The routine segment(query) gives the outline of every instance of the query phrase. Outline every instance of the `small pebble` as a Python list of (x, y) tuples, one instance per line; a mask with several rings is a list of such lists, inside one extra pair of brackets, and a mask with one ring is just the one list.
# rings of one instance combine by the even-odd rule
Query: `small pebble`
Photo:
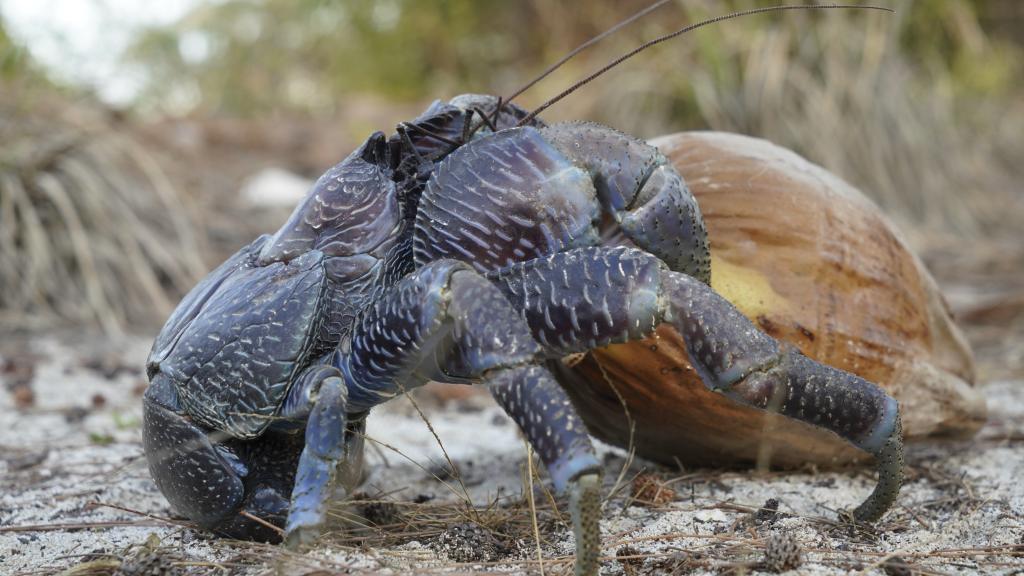
[(775, 498), (769, 498), (760, 509), (755, 512), (754, 517), (755, 523), (759, 525), (765, 523), (771, 523), (775, 521), (778, 515), (779, 501)]
[(641, 556), (641, 552), (632, 546), (628, 545), (624, 545), (617, 550), (616, 555), (616, 559), (621, 565), (626, 576), (633, 576), (643, 564), (643, 559), (636, 556)]
[(882, 566), (883, 570), (887, 576), (912, 576), (913, 572), (909, 564), (900, 556), (893, 556), (885, 561)]
[(487, 529), (471, 521), (450, 526), (431, 542), (431, 547), (437, 552), (445, 556), (450, 560), (463, 563), (478, 562), (490, 562), (499, 558), (502, 547), (494, 536)]

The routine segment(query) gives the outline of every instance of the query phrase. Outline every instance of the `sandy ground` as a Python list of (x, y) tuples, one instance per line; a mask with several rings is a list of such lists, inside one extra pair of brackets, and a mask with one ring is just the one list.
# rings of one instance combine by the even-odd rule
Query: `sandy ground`
[[(446, 403), (429, 393), (416, 396), (460, 474), (451, 476), (439, 445), (408, 398), (399, 398), (370, 416), (368, 436), (382, 443), (367, 450), (368, 476), (361, 490), (403, 505), (359, 508), (365, 516), (385, 510), (395, 529), (358, 530), (336, 536), (306, 555), (284, 554), (276, 548), (226, 542), (190, 528), (173, 514), (145, 470), (140, 439), (142, 365), (149, 343), (147, 338), (74, 340), (52, 337), (22, 340), (7, 337), (0, 344), (5, 392), (0, 393), (0, 574), (111, 573), (157, 574), (160, 567), (196, 574), (255, 573), (381, 573), (436, 572), (571, 573), (572, 540), (564, 522), (552, 510), (541, 480), (532, 489), (540, 508), (536, 538), (527, 501), (526, 449), (512, 422), (484, 395)], [(977, 438), (968, 442), (915, 445), (909, 452), (907, 481), (896, 508), (874, 529), (857, 529), (837, 521), (835, 510), (853, 507), (872, 489), (870, 470), (786, 473), (651, 469), (655, 483), (675, 493), (658, 506), (644, 505), (631, 496), (634, 477), (649, 466), (628, 460), (621, 451), (603, 447), (609, 489), (621, 477), (616, 494), (606, 502), (603, 526), (606, 574), (737, 573), (762, 569), (767, 541), (787, 543), (801, 550), (800, 574), (880, 573), (983, 574), (1024, 574), (1024, 382), (1004, 381), (987, 385), (992, 420)], [(461, 516), (476, 518), (491, 531), (455, 526)], [(756, 510), (772, 499), (778, 501), (778, 513)], [(478, 511), (468, 513), (459, 479)]]

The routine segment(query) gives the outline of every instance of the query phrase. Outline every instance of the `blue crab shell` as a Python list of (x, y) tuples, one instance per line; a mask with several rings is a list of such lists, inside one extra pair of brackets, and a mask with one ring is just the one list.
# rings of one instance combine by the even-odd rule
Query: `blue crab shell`
[(273, 420), (292, 383), (314, 354), (319, 352), (318, 335), (324, 307), (328, 305), (323, 253), (313, 250), (287, 262), (277, 262), (264, 266), (252, 266), (253, 260), (269, 237), (263, 236), (241, 250), (212, 272), (183, 299), (155, 341), (147, 363), (151, 375), (158, 371), (172, 378), (182, 406), (198, 423), (242, 439), (258, 437)]

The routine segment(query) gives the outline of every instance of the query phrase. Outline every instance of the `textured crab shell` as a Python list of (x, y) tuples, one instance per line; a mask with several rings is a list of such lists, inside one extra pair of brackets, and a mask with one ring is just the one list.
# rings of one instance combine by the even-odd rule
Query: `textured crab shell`
[[(712, 286), (766, 332), (799, 348), (805, 355), (876, 382), (899, 401), (907, 439), (938, 435), (973, 435), (986, 419), (985, 401), (974, 385), (973, 356), (929, 273), (874, 204), (850, 185), (792, 152), (762, 140), (727, 133), (693, 132), (666, 136), (653, 141), (682, 174), (699, 201), (712, 245)], [(655, 336), (639, 342), (607, 347), (567, 361), (576, 382), (568, 389), (593, 435), (622, 447), (630, 444), (630, 425), (635, 426), (633, 442), (638, 454), (663, 463), (796, 466), (805, 463), (838, 464), (867, 456), (827, 431), (741, 405), (706, 389), (691, 368), (680, 337), (671, 327), (661, 326)]]
[(263, 236), (231, 257), (185, 296), (157, 338), (147, 363), (151, 372), (158, 369), (174, 381), (180, 400), (187, 413), (204, 426), (226, 432), (236, 438), (255, 438), (271, 423), (295, 378), (312, 354), (326, 301), (326, 278), (322, 253), (313, 250), (286, 263), (277, 262), (261, 267), (251, 266), (251, 261), (268, 237)]

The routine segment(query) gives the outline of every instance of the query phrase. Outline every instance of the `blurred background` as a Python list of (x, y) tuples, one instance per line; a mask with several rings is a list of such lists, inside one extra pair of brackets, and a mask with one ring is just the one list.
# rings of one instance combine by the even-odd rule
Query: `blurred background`
[[(0, 330), (6, 333), (69, 329), (150, 335), (199, 276), (256, 235), (276, 229), (308, 182), (344, 156), (374, 130), (389, 131), (400, 120), (412, 118), (433, 100), (467, 92), (509, 94), (568, 51), (648, 4), (645, 0), (580, 4), (566, 0), (386, 0), (377, 2), (306, 0), (178, 0), (143, 6), (130, 0), (3, 0), (0, 4)], [(1020, 339), (1005, 338), (1008, 327), (1024, 334), (1024, 248), (1020, 228), (1024, 221), (1024, 5), (1014, 0), (878, 0), (896, 9), (895, 15), (868, 11), (795, 12), (750, 17), (709, 27), (648, 51), (579, 91), (544, 115), (548, 120), (593, 119), (642, 137), (696, 129), (728, 130), (762, 137), (798, 152), (850, 181), (880, 204), (935, 273), (981, 356), (983, 376), (1024, 370)], [(636, 44), (698, 19), (768, 2), (689, 0), (671, 3), (579, 56), (516, 100), (529, 109)]]

